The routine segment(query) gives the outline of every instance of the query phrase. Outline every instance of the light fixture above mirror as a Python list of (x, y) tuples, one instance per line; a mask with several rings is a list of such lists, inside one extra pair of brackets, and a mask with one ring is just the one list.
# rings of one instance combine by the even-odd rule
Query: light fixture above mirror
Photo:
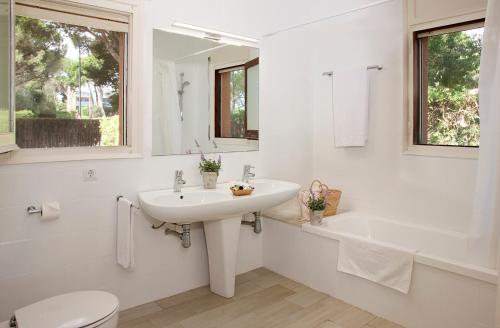
[(187, 34), (193, 36), (210, 40), (215, 42), (228, 44), (238, 46), (247, 46), (256, 47), (259, 41), (258, 39), (226, 32), (207, 28), (185, 23), (179, 22), (175, 22), (171, 24), (176, 30), (176, 32), (182, 33), (188, 31)]

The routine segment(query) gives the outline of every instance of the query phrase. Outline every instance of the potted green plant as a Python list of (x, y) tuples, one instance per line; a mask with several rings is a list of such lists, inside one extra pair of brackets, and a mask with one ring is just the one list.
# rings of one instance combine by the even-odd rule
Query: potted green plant
[(310, 212), (310, 221), (311, 225), (321, 225), (325, 210), (327, 205), (326, 196), (325, 192), (321, 191), (317, 191), (309, 190), (306, 194), (305, 200), (305, 204)]
[(201, 160), (199, 164), (200, 174), (201, 172), (204, 188), (207, 189), (215, 189), (219, 173), (221, 169), (222, 165), (221, 157), (220, 154), (217, 160), (213, 159), (206, 158), (202, 152), (201, 155)]

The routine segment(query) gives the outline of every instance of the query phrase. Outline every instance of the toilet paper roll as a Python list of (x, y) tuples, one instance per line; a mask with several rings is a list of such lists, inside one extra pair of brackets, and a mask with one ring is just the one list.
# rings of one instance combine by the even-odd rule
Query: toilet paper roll
[(58, 202), (48, 202), (42, 204), (42, 210), (41, 219), (44, 220), (49, 220), (56, 219), (60, 217), (60, 206)]

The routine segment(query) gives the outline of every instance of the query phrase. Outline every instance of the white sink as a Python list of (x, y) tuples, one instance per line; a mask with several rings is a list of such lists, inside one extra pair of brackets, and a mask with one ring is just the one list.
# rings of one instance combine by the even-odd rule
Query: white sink
[(229, 183), (218, 184), (215, 190), (206, 190), (201, 187), (182, 188), (182, 192), (173, 192), (173, 189), (139, 193), (139, 198), (142, 209), (149, 215), (158, 220), (169, 223), (182, 224), (188, 224), (194, 222), (203, 222), (209, 262), (210, 287), (213, 292), (224, 297), (230, 297), (234, 296), (236, 266), (236, 261), (242, 215), (253, 212), (261, 211), (278, 205), (296, 196), (300, 189), (300, 185), (289, 182), (265, 179), (257, 179), (250, 182), (256, 188), (251, 195), (237, 197), (232, 195)]
[(139, 193), (139, 197), (141, 207), (147, 214), (156, 219), (165, 222), (181, 224), (204, 221), (218, 220), (257, 211), (261, 211), (278, 205), (288, 200), (296, 195), (300, 188), (299, 184), (277, 180), (261, 179), (257, 179), (250, 182), (256, 188), (251, 195), (247, 196), (234, 197), (229, 189), (231, 183), (218, 184), (216, 189), (212, 190), (207, 190), (200, 187), (191, 187), (183, 188), (181, 192), (173, 192), (173, 189)]

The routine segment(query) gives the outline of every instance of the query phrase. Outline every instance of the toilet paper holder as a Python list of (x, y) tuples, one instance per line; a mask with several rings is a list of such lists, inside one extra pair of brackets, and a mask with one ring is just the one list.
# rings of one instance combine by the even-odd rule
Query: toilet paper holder
[(42, 214), (42, 209), (40, 208), (35, 207), (37, 206), (31, 205), (27, 208), (27, 210), (28, 214), (30, 215), (39, 213)]

